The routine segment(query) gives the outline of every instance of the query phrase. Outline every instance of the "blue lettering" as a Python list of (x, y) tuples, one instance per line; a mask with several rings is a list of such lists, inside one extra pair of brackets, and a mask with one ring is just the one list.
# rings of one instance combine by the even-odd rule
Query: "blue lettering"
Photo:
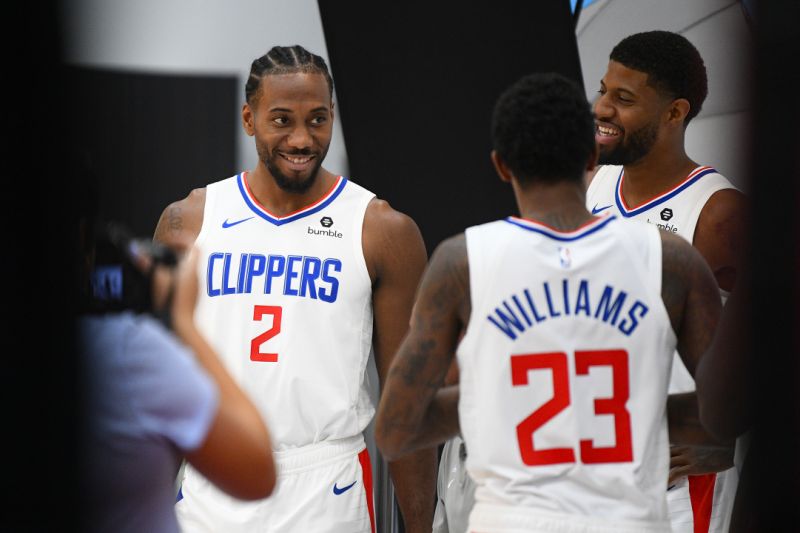
[(341, 260), (331, 258), (324, 260), (322, 267), (322, 280), (331, 284), (329, 289), (321, 287), (318, 290), (319, 299), (331, 303), (335, 301), (338, 295), (339, 281), (337, 278), (332, 275), (330, 271), (341, 272), (342, 266)]
[[(639, 320), (645, 316), (649, 310), (648, 306), (637, 300), (628, 311), (628, 316), (630, 320), (630, 325), (628, 325), (628, 319), (623, 319), (617, 328), (623, 333), (628, 336), (635, 330), (639, 323)], [(638, 310), (638, 318), (636, 315)]]
[(568, 287), (568, 280), (564, 279), (562, 282), (563, 294), (563, 298), (565, 309), (565, 314), (568, 315), (570, 314), (569, 294)]
[(540, 316), (535, 306), (532, 298), (528, 289), (524, 289), (524, 293), (525, 295), (533, 316), (537, 323), (544, 321), (547, 317)]
[(303, 262), (302, 275), (300, 289), (300, 296), (306, 296), (307, 291), (311, 298), (316, 299), (317, 297), (317, 291), (315, 285), (315, 280), (319, 278), (321, 269), (322, 262), (319, 258), (311, 257), (305, 257)]
[(547, 302), (548, 308), (550, 313), (550, 317), (554, 318), (562, 315), (553, 308), (548, 282), (544, 282), (543, 285)]
[(267, 272), (266, 277), (264, 293), (269, 294), (272, 292), (271, 287), (273, 278), (282, 276), (285, 268), (286, 260), (283, 256), (277, 255), (270, 255), (268, 258)]
[(248, 254), (245, 253), (241, 254), (241, 258), (239, 266), (239, 270), (237, 286), (237, 293), (244, 293), (244, 288), (245, 278), (247, 267), (247, 260)]
[(575, 309), (575, 314), (582, 312), (587, 316), (592, 317), (590, 307), (589, 297), (588, 280), (581, 280), (579, 286), (577, 299)]
[(613, 291), (612, 287), (607, 285), (604, 289), (596, 310), (593, 317), (598, 318), (602, 309), (603, 313), (602, 321), (609, 322), (609, 317), (611, 317), (611, 324), (615, 325), (622, 307), (627, 295), (625, 291), (620, 291), (611, 307), (609, 309), (609, 303), (611, 299)]
[(219, 296), (222, 290), (213, 288), (214, 266), (214, 262), (224, 257), (222, 253), (211, 253), (208, 258), (207, 275), (207, 293), (210, 297)]
[(287, 260), (283, 294), (288, 295), (297, 296), (299, 290), (291, 287), (292, 280), (299, 278), (299, 272), (297, 268), (299, 262), (302, 261), (302, 256), (288, 256)]
[(250, 254), (248, 260), (247, 269), (247, 273), (244, 292), (250, 294), (252, 290), (253, 279), (264, 274), (267, 260), (265, 256), (260, 254)]
[(223, 295), (236, 293), (236, 288), (228, 285), (230, 274), (230, 270), (231, 258), (232, 254), (226, 253), (224, 256), (223, 268), (222, 291)]
[(512, 298), (517, 307), (527, 323), (529, 327), (530, 325), (531, 327), (532, 323), (530, 319), (525, 312), (518, 299), (516, 295), (513, 295)]
[(511, 309), (509, 305), (505, 302), (502, 303), (510, 315), (504, 314), (499, 308), (495, 308), (495, 312), (502, 324), (496, 320), (491, 315), (486, 318), (511, 339), (515, 341), (517, 334), (513, 331), (512, 326), (515, 327), (521, 334), (525, 329), (521, 322)]

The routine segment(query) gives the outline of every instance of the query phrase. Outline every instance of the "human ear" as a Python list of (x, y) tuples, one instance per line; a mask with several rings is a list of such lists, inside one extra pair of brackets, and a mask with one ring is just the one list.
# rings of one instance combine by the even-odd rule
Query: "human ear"
[(248, 103), (244, 103), (242, 110), (242, 124), (245, 131), (248, 136), (254, 136), (254, 115), (252, 109)]
[(495, 169), (498, 175), (502, 181), (507, 182), (512, 182), (513, 174), (506, 164), (499, 155), (496, 150), (492, 150), (491, 155), (491, 159)]

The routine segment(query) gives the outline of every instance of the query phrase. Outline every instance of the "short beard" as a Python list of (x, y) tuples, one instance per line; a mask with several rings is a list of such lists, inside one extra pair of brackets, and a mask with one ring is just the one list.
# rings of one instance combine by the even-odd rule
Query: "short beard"
[[(302, 180), (293, 179), (281, 172), (273, 162), (273, 158), (269, 147), (260, 145), (256, 142), (256, 148), (259, 158), (264, 164), (272, 176), (275, 182), (281, 190), (295, 194), (301, 194), (307, 192), (315, 182), (325, 155), (324, 153), (316, 158), (316, 163), (308, 177)], [(301, 151), (295, 155), (310, 155)], [(275, 153), (274, 158), (282, 157)]]
[(281, 172), (277, 167), (273, 165), (270, 159), (265, 160), (266, 166), (273, 178), (275, 182), (281, 190), (291, 193), (300, 194), (304, 193), (309, 190), (316, 180), (321, 166), (321, 160), (318, 158), (317, 162), (308, 177), (302, 180), (292, 179)]
[(636, 131), (630, 134), (627, 140), (616, 147), (611, 151), (606, 153), (600, 152), (599, 157), (598, 164), (619, 165), (630, 165), (639, 161), (650, 152), (656, 140), (658, 132), (658, 124), (654, 123), (643, 127)]

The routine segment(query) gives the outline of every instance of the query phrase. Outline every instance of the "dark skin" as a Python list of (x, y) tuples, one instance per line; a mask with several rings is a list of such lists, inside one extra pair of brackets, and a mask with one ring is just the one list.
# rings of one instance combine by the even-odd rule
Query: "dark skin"
[[(246, 132), (255, 139), (259, 160), (255, 168), (246, 174), (248, 185), (262, 206), (277, 216), (283, 216), (315, 202), (331, 188), (338, 177), (320, 166), (331, 140), (333, 121), (333, 105), (326, 80), (322, 74), (295, 73), (264, 76), (260, 91), (242, 110), (242, 122)], [(425, 246), (417, 225), (408, 216), (393, 209), (385, 200), (373, 199), (366, 209), (363, 227), (362, 246), (372, 284), (372, 300), (374, 316), (373, 344), (377, 369), (382, 389), (394, 356), (407, 329), (416, 289), (427, 260)], [(430, 531), (435, 500), (436, 448), (429, 448), (388, 464), (406, 529), (410, 533)], [(206, 189), (196, 189), (187, 198), (171, 204), (163, 211), (153, 239), (183, 249), (190, 247), (201, 229)], [(306, 189), (287, 190), (278, 184), (270, 168), (277, 170), (290, 185), (310, 183)]]
[[(438, 444), (460, 433), (457, 411), (459, 385), (448, 385), (455, 349), (470, 316), (469, 266), (464, 234), (460, 234), (443, 242), (434, 252), (420, 285), (409, 331), (391, 368), (376, 420), (376, 442), (387, 457), (398, 457), (419, 448)], [(693, 372), (711, 340), (711, 333), (719, 317), (721, 305), (713, 275), (697, 251), (682, 239), (662, 232), (663, 254), (662, 297), (678, 340), (678, 350), (689, 371)], [(555, 184), (530, 184), (522, 186), (501, 158), (493, 152), (493, 160), (500, 178), (512, 184), (521, 216), (537, 220), (563, 231), (574, 230), (594, 217), (585, 209), (585, 191), (580, 181), (565, 180)], [(682, 439), (707, 443), (714, 440), (692, 419), (684, 426), (679, 416), (670, 416), (671, 432)], [(684, 409), (692, 403), (694, 394), (668, 399), (668, 411), (672, 411), (674, 399)]]
[[(687, 115), (691, 107), (688, 100), (664, 94), (648, 83), (648, 74), (627, 67), (612, 60), (600, 84), (600, 94), (594, 104), (598, 133), (596, 137), (601, 153), (628, 142), (633, 133), (643, 127), (654, 126), (657, 132), (654, 144), (644, 156), (631, 164), (624, 165), (625, 178), (623, 182), (622, 195), (628, 206), (635, 207), (669, 190), (685, 179), (688, 174), (699, 165), (687, 156), (684, 145)], [(692, 242), (711, 269), (720, 289), (731, 292), (736, 284), (740, 258), (736, 250), (743, 241), (747, 225), (747, 207), (744, 195), (735, 189), (717, 191), (711, 196), (700, 213)], [(672, 450), (672, 463), (675, 471), (671, 473), (671, 481), (686, 474), (702, 474), (722, 471), (733, 466), (733, 445), (708, 448), (680, 446)]]

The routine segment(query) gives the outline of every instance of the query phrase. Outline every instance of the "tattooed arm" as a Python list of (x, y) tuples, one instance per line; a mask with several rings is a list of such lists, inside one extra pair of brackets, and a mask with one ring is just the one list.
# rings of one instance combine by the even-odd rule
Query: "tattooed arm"
[(410, 329), (402, 343), (389, 372), (379, 406), (376, 421), (376, 442), (386, 458), (395, 458), (417, 449), (436, 445), (458, 434), (459, 426), (457, 409), (458, 399), (458, 385), (443, 387), (445, 378), (452, 361), (460, 333), (467, 323), (470, 311), (469, 278), (465, 236), (461, 234), (443, 242), (434, 253), (421, 282), (411, 319)]
[(182, 253), (190, 249), (201, 229), (205, 202), (205, 188), (193, 190), (186, 198), (172, 203), (166, 207), (162, 213), (153, 236), (153, 240), (164, 244)]

